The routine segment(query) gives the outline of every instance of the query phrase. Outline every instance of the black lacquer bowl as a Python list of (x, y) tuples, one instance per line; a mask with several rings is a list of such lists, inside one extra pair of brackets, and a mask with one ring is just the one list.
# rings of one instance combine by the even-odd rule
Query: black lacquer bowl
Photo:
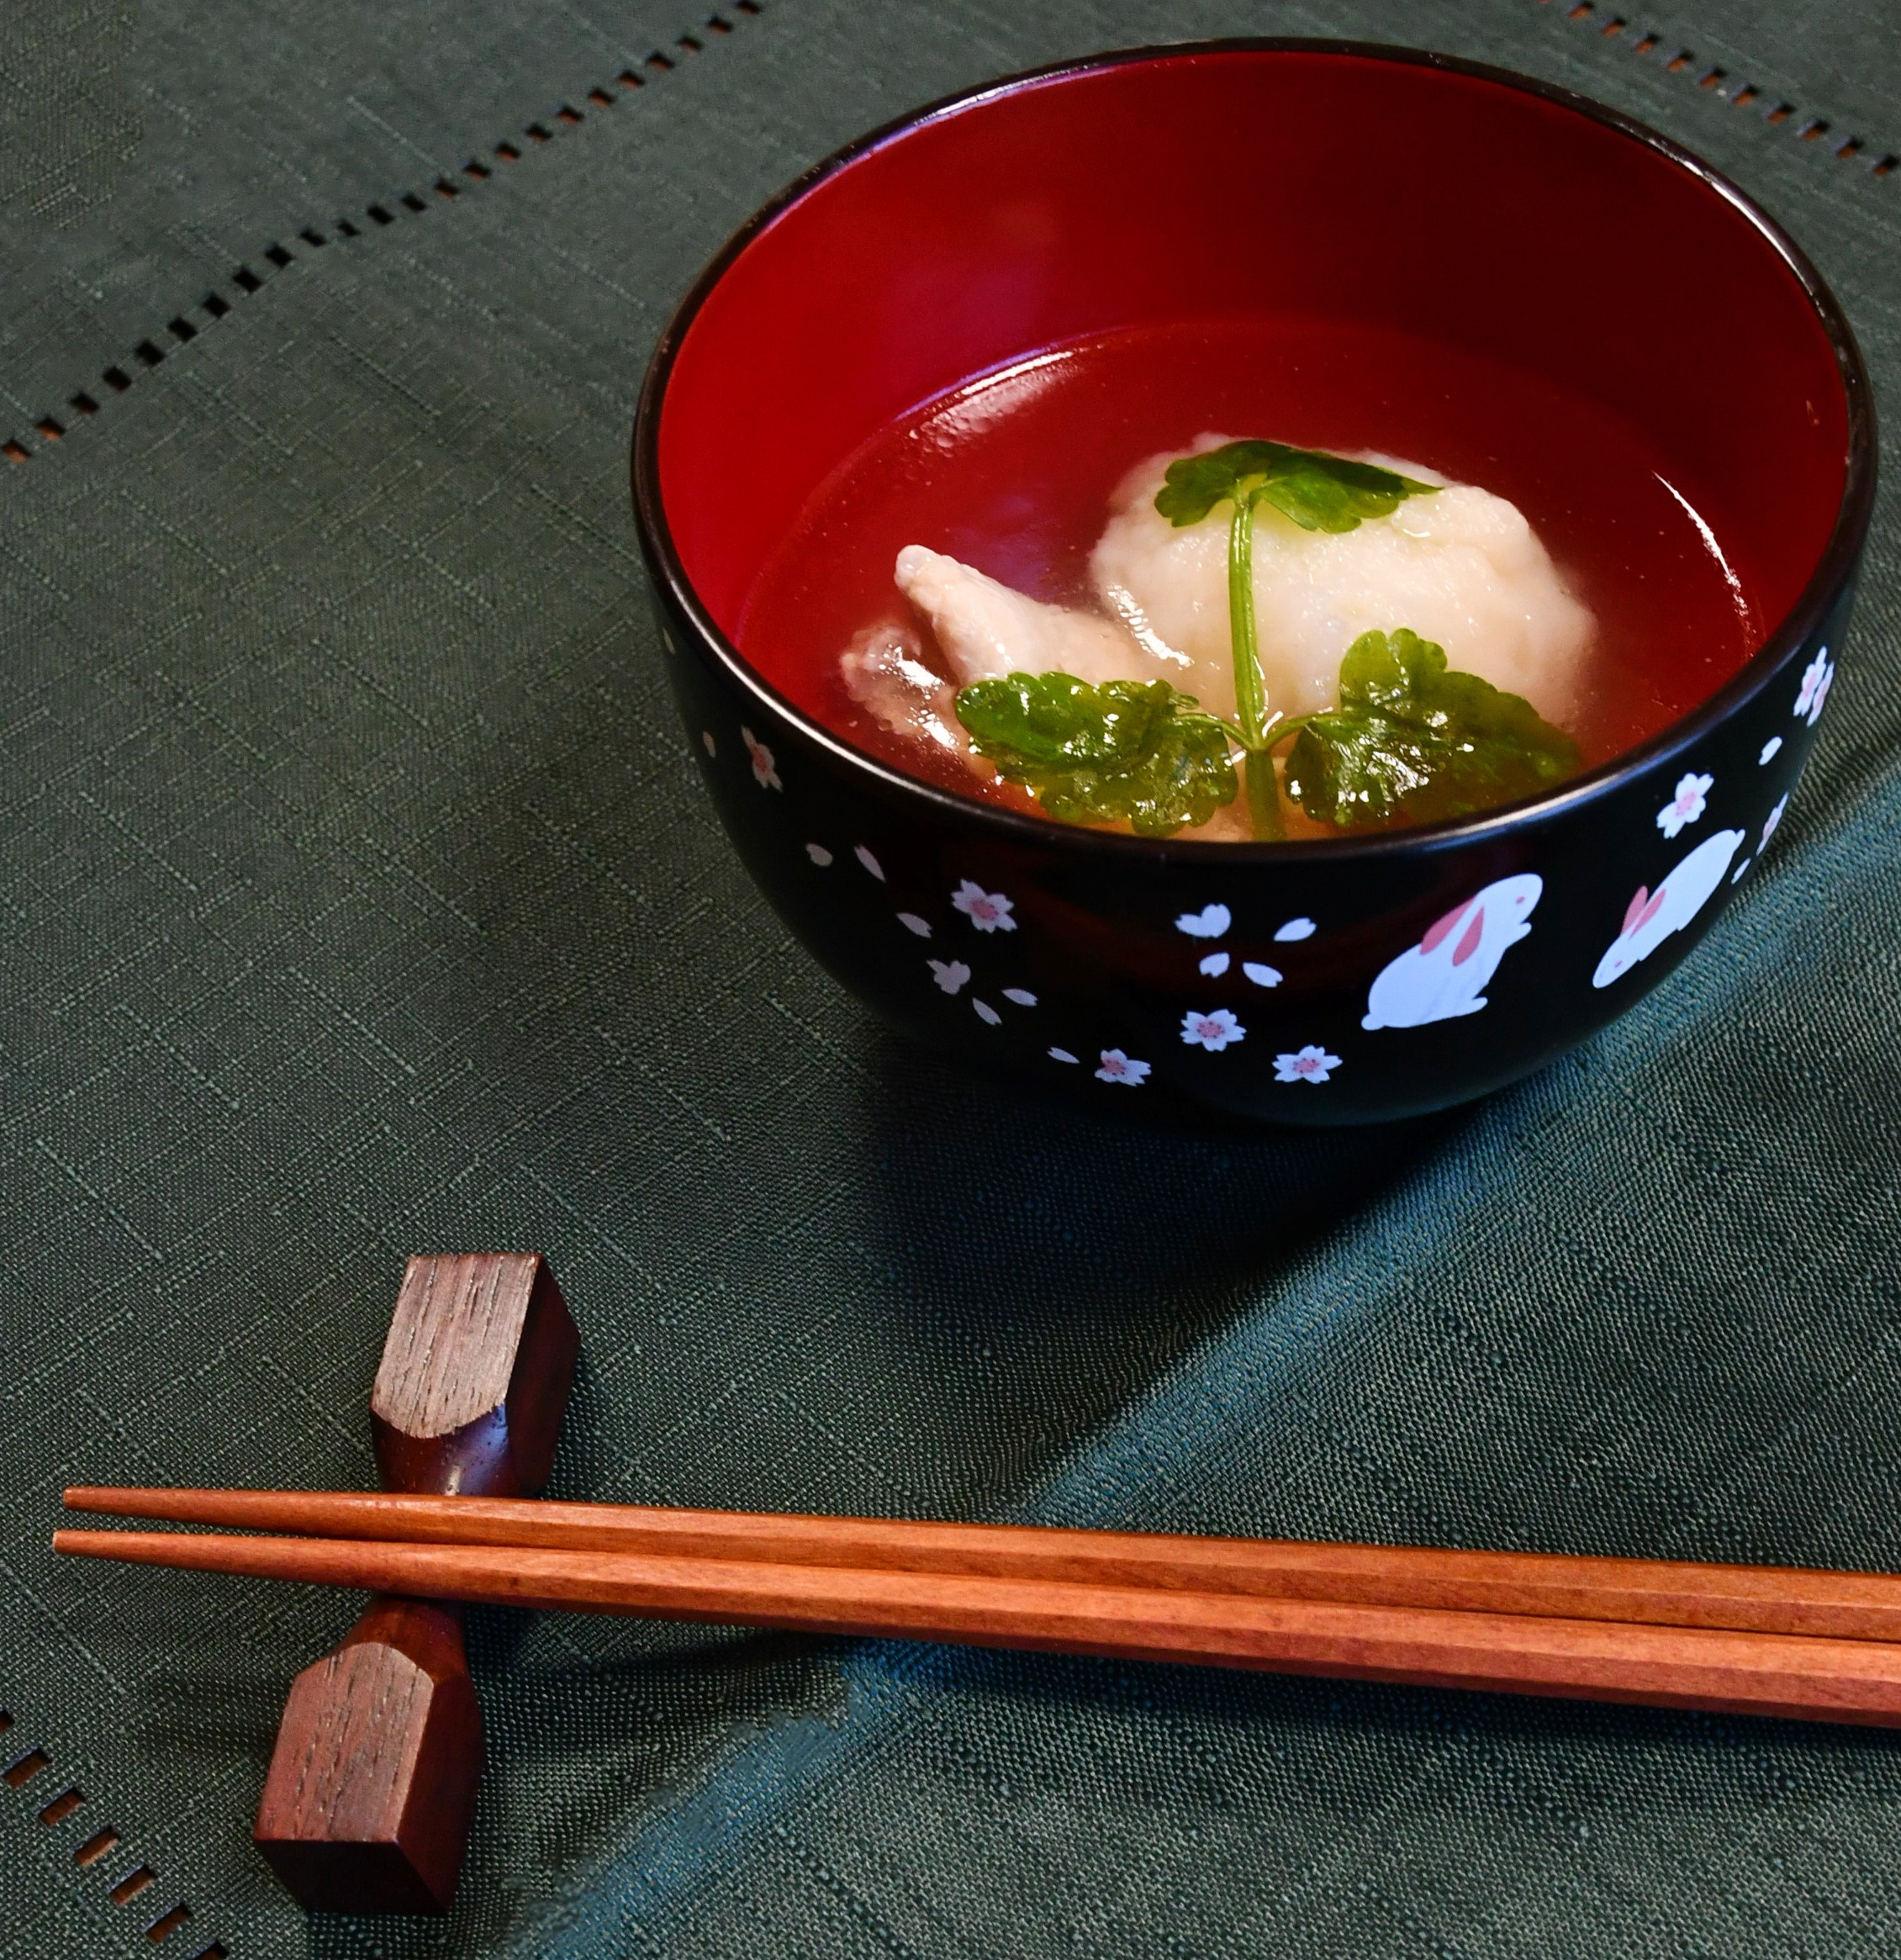
[[(1541, 1066), (1629, 1006), (1689, 953), (1769, 842), (1803, 767), (1833, 676), (1872, 498), (1876, 442), (1867, 374), (1840, 308), (1794, 245), (1739, 191), (1659, 135), (1562, 91), (1432, 55), (1326, 43), (1260, 40), (1122, 53), (1000, 82), (879, 131), (806, 175), (747, 225), (701, 275), (660, 341), (642, 397), (633, 457), (636, 508), (678, 700), (723, 820), (752, 874), (810, 950), (882, 1016), (923, 1041), (1031, 1084), (1064, 1082), (1129, 1112), (1170, 1099), (1280, 1122), (1365, 1122), (1430, 1110), (1482, 1094)], [(1359, 837), (1246, 845), (1141, 839), (1067, 827), (957, 796), (896, 772), (825, 731), (747, 664), (733, 630), (761, 565), (821, 483), (876, 428), (958, 383), (1088, 331), (1174, 317), (1182, 294), (1217, 288), (1232, 312), (1272, 314), (1291, 292), (1312, 314), (1407, 321), (1458, 347), (1586, 383), (1650, 436), (1684, 482), (1711, 488), (1754, 569), (1766, 639), (1742, 669), (1661, 736), (1544, 798), (1474, 819)], [(1204, 173), (1191, 194), (1156, 158), (1247, 149), (1256, 170)], [(1236, 225), (1259, 242), (1238, 265)]]

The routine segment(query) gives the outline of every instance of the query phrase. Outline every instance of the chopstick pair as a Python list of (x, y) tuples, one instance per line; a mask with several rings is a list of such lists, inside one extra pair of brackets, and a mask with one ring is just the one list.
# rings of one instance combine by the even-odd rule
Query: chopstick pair
[(55, 1533), (55, 1549), (82, 1556), (461, 1600), (1187, 1662), (1901, 1726), (1901, 1580), (1875, 1575), (1515, 1554), (381, 1494), (74, 1488), (65, 1494), (71, 1509), (314, 1536), (231, 1537), (68, 1530)]

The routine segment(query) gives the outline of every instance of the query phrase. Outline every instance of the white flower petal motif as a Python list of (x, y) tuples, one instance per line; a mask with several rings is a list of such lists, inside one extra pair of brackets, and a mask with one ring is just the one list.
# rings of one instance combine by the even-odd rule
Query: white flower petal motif
[(1341, 1065), (1341, 1058), (1328, 1053), (1323, 1047), (1310, 1044), (1295, 1052), (1279, 1054), (1275, 1057), (1276, 1081), (1283, 1083), (1300, 1082), (1323, 1083), (1328, 1080), (1332, 1071)]
[(816, 843), (808, 843), (805, 847), (806, 853), (812, 863), (821, 868), (829, 867), (834, 860), (832, 853), (823, 846)]
[(1231, 959), (1231, 954), (1223, 949), (1204, 956), (1198, 963), (1198, 970), (1202, 975), (1209, 977), (1220, 977), (1228, 971)]
[(1759, 765), (1765, 766), (1772, 760), (1782, 748), (1782, 737), (1778, 735), (1772, 737), (1765, 743), (1759, 754)]
[(1004, 894), (987, 892), (980, 885), (966, 878), (950, 898), (953, 907), (965, 915), (980, 932), (1015, 931), (1017, 924), (1012, 916), (1012, 901)]
[(1820, 648), (1804, 670), (1793, 710), (1795, 719), (1807, 717), (1811, 726), (1818, 720), (1835, 670), (1828, 657), (1828, 648), (1824, 646)]
[(879, 861), (867, 847), (860, 844), (854, 847), (854, 856), (863, 869), (871, 875), (881, 882), (884, 880), (885, 874)]
[(1187, 936), (1201, 938), (1218, 938), (1226, 933), (1232, 922), (1232, 915), (1228, 906), (1212, 902), (1198, 912), (1180, 915), (1175, 922), (1177, 929)]
[(927, 963), (940, 989), (948, 995), (956, 995), (971, 978), (971, 969), (962, 961), (944, 962), (931, 959)]
[(1100, 1052), (1100, 1065), (1095, 1073), (1097, 1078), (1106, 1082), (1139, 1086), (1151, 1071), (1148, 1062), (1128, 1057), (1120, 1048)]
[(1200, 1046), (1207, 1052), (1217, 1053), (1245, 1038), (1246, 1031), (1231, 1010), (1222, 1008), (1206, 1013), (1192, 1011), (1185, 1013), (1181, 1025), (1181, 1038), (1185, 1044)]
[(773, 752), (769, 747), (758, 741), (749, 728), (742, 726), (740, 732), (747, 749), (755, 780), (763, 788), (781, 790), (784, 786), (776, 771)]
[(1737, 866), (1731, 874), (1730, 882), (1734, 885), (1739, 883), (1750, 866), (1756, 860), (1752, 858), (1745, 859)]
[(1274, 938), (1277, 943), (1290, 943), (1302, 941), (1312, 936), (1316, 929), (1315, 922), (1310, 917), (1300, 917), (1288, 921), (1275, 931)]
[(1051, 1047), (1047, 1052), (1050, 1058), (1061, 1063), (1071, 1065), (1078, 1065), (1079, 1058), (1070, 1052), (1059, 1047)]
[(1699, 819), (1706, 809), (1708, 794), (1714, 783), (1713, 775), (1690, 774), (1684, 774), (1678, 781), (1672, 800), (1657, 814), (1656, 825), (1666, 837), (1675, 838), (1686, 827)]
[(1265, 988), (1275, 987), (1281, 983), (1283, 976), (1280, 971), (1270, 965), (1257, 962), (1244, 962), (1242, 969), (1247, 979), (1256, 985)]
[(910, 912), (900, 912), (896, 915), (899, 922), (912, 933), (921, 938), (929, 938), (932, 935), (932, 928), (928, 922), (919, 916)]
[(1759, 849), (1766, 847), (1777, 828), (1787, 806), (1788, 795), (1785, 793), (1771, 811), (1763, 826)]
[(974, 998), (971, 1004), (980, 1018), (990, 1025), (994, 1026), (1001, 1023), (1001, 1017), (998, 1011), (984, 1001)]
[(717, 757), (717, 744), (714, 735), (710, 730), (702, 732), (701, 741), (705, 753), (710, 759)]
[(1024, 989), (1013, 987), (1004, 989), (1004, 997), (1014, 1003), (1027, 1008), (1035, 1006), (1038, 1003), (1038, 997), (1034, 993)]

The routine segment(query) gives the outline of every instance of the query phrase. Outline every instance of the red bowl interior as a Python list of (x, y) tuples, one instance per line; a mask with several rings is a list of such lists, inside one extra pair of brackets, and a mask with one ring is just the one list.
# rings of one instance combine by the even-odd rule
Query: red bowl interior
[(1597, 395), (1650, 433), (1749, 574), (1766, 624), (1782, 620), (1817, 568), (1844, 498), (1850, 426), (1838, 357), (1814, 304), (1770, 237), (1732, 198), (1687, 164), (1591, 114), (1498, 80), (1399, 58), (1313, 49), (1226, 47), (1157, 53), (1011, 84), (890, 135), (815, 181), (745, 242), (704, 296), (681, 341), (662, 401), (657, 441), (661, 501), (685, 576), (730, 639), (760, 568), (825, 479), (875, 430), (929, 398), (996, 367), (1089, 332), (1207, 314), (1314, 315), (1407, 327)]

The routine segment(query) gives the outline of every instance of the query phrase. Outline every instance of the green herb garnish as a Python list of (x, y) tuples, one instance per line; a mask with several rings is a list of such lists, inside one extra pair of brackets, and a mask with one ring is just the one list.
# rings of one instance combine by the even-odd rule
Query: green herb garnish
[(1298, 731), (1286, 766), (1286, 788), (1312, 818), (1340, 826), (1427, 822), (1465, 815), (1536, 794), (1575, 774), (1581, 758), (1575, 741), (1539, 716), (1529, 702), (1468, 673), (1449, 670), (1444, 649), (1403, 627), (1391, 633), (1369, 631), (1354, 642), (1340, 664), (1339, 705), (1281, 726), (1276, 736)]
[(1052, 816), (1070, 822), (1127, 822), (1139, 835), (1167, 835), (1185, 825), (1200, 824), (1237, 795), (1229, 726), (1164, 682), (1115, 681), (1095, 687), (1066, 674), (1015, 674), (967, 685), (956, 697), (956, 711), (976, 748), (1006, 779), (1028, 789)]
[(1251, 563), (1254, 507), (1265, 501), (1306, 530), (1333, 533), (1351, 532), (1365, 519), (1386, 515), (1409, 495), (1433, 494), (1434, 487), (1382, 468), (1267, 441), (1244, 440), (1171, 462), (1154, 506), (1177, 529), (1198, 522), (1224, 500), (1232, 503), (1228, 554), (1231, 639), (1237, 706), (1243, 744), (1249, 752), (1247, 779), (1249, 809), (1257, 838), (1283, 835), (1273, 767), (1265, 753), (1275, 738), (1258, 652)]
[(1435, 487), (1376, 466), (1267, 441), (1245, 440), (1179, 459), (1169, 466), (1155, 509), (1178, 529), (1198, 521), (1222, 500), (1267, 501), (1306, 530), (1332, 533), (1350, 532), (1364, 520), (1388, 515), (1410, 495), (1434, 494)]
[(1251, 559), (1254, 506), (1265, 501), (1308, 531), (1342, 534), (1436, 488), (1378, 467), (1265, 441), (1242, 441), (1171, 463), (1154, 505), (1177, 528), (1200, 521), (1223, 501), (1229, 502), (1228, 589), (1238, 721), (1214, 716), (1164, 681), (1087, 684), (1069, 674), (1018, 673), (970, 684), (956, 695), (956, 711), (978, 752), (1061, 822), (1122, 822), (1149, 837), (1202, 823), (1238, 795), (1234, 751), (1243, 758), (1253, 832), (1259, 839), (1284, 836), (1274, 752), (1291, 736), (1286, 787), (1310, 817), (1345, 828), (1460, 816), (1539, 793), (1576, 772), (1577, 745), (1523, 700), (1472, 674), (1449, 670), (1444, 649), (1407, 628), (1362, 633), (1342, 658), (1338, 706), (1291, 720), (1269, 711), (1255, 629)]

